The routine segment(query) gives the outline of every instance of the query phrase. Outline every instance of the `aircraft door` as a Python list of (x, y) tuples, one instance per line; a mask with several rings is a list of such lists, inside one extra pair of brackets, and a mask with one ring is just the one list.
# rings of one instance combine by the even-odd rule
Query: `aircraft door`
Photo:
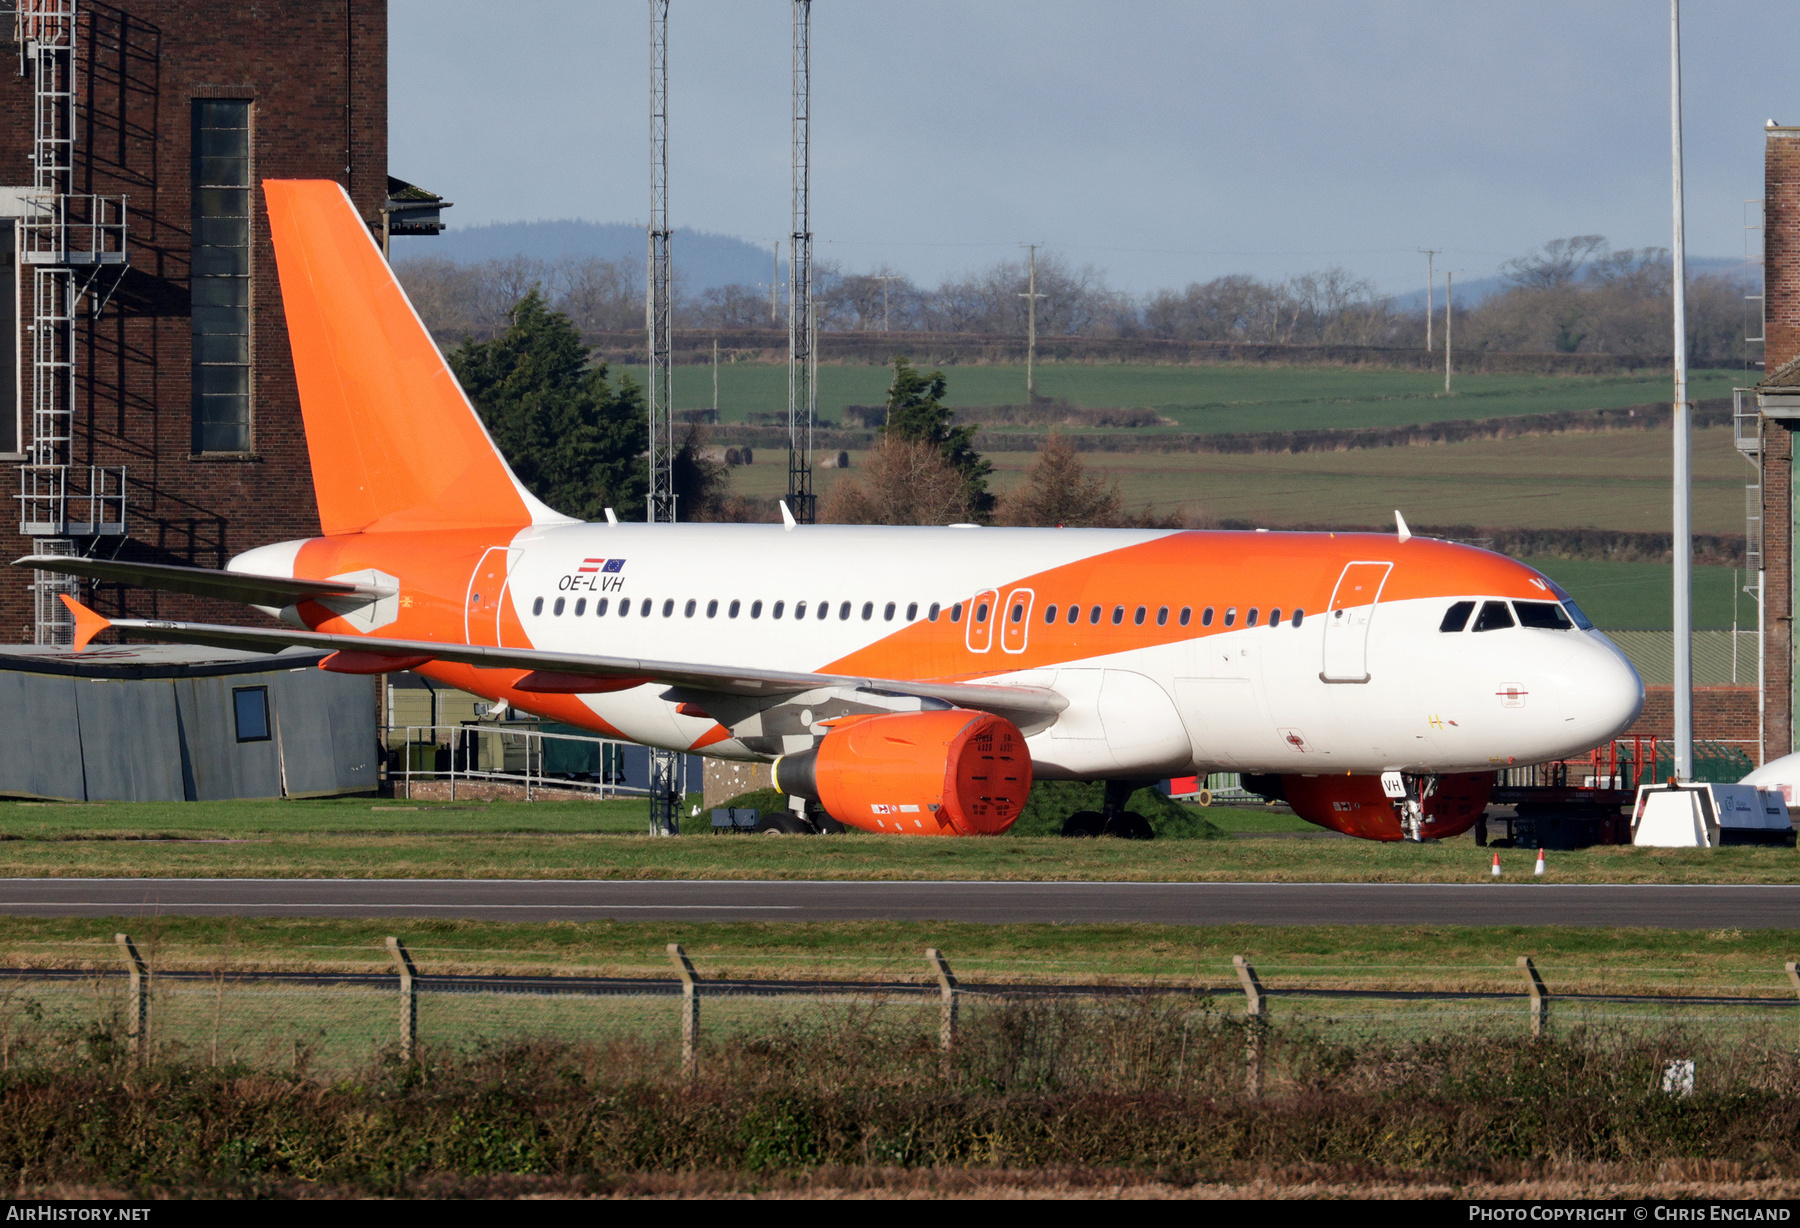
[(1372, 617), (1385, 581), (1393, 566), (1391, 562), (1359, 562), (1347, 563), (1336, 585), (1325, 618), (1322, 681), (1338, 683), (1366, 683), (1370, 678), (1367, 663), (1367, 644)]
[(1016, 588), (1009, 593), (1002, 608), (1001, 641), (1004, 652), (1014, 654), (1023, 653), (1027, 647), (1035, 595), (1034, 590), (1027, 588)]
[(1001, 612), (997, 609), (999, 595), (997, 590), (988, 590), (978, 594), (971, 599), (967, 607), (965, 631), (967, 649), (973, 653), (987, 653), (992, 646), (994, 624)]
[(503, 606), (508, 574), (523, 551), (506, 547), (491, 547), (483, 555), (471, 576), (465, 603), (465, 642), (473, 645), (500, 646), (499, 617)]

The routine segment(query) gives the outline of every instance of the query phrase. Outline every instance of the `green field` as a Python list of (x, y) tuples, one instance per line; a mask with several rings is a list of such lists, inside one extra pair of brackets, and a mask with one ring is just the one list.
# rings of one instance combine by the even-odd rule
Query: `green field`
[[(184, 806), (124, 803), (61, 807), (0, 803), (4, 875), (22, 877), (737, 879), (1108, 881), (1301, 881), (1488, 882), (1491, 853), (1466, 838), (1423, 846), (1346, 840), (1086, 840), (1017, 836), (978, 840), (885, 838), (858, 834), (828, 837), (713, 836), (708, 826), (680, 839), (589, 832), (602, 825), (641, 831), (643, 802), (617, 802), (608, 816), (594, 815), (595, 803), (513, 803), (473, 809), (394, 811), (365, 800), (247, 802)], [(1800, 856), (1790, 849), (1741, 847), (1708, 851), (1603, 847), (1555, 855), (1550, 882), (1800, 882)], [(1515, 879), (1530, 882), (1531, 850), (1507, 850), (1500, 855)]]
[[(1533, 558), (1526, 561), (1565, 587), (1601, 629), (1672, 629), (1672, 598), (1673, 568), (1670, 564)], [(1729, 629), (1732, 625), (1734, 592), (1745, 577), (1744, 570), (1720, 567), (1694, 567), (1692, 607), (1694, 629)], [(1739, 593), (1736, 610), (1739, 626), (1753, 630), (1757, 619), (1753, 600)]]
[[(1781, 964), (1795, 955), (1795, 930), (1691, 931), (1590, 927), (1220, 926), (985, 924), (946, 921), (829, 923), (570, 922), (545, 924), (461, 921), (190, 918), (167, 916), (130, 922), (141, 951), (159, 968), (385, 972), (393, 968), (383, 937), (401, 935), (423, 973), (672, 977), (666, 943), (680, 940), (704, 978), (926, 979), (923, 948), (938, 946), (964, 980), (1235, 986), (1231, 955), (1250, 956), (1268, 986), (1347, 984), (1445, 989), (1519, 985), (1515, 957), (1531, 953), (1552, 988), (1590, 990), (1629, 979), (1648, 992), (1736, 991), (1777, 996), (1792, 991)], [(118, 919), (0, 917), (0, 959), (8, 967), (116, 967)]]
[[(1163, 429), (1210, 433), (1391, 426), (1658, 403), (1672, 399), (1671, 377), (1665, 373), (1599, 376), (1478, 374), (1454, 378), (1454, 395), (1444, 396), (1442, 374), (1373, 368), (1099, 363), (1040, 363), (1036, 370), (1037, 393), (1085, 408), (1153, 408), (1172, 421)], [(786, 364), (722, 362), (719, 368), (719, 409), (723, 423), (744, 422), (751, 413), (786, 413), (788, 376)], [(1025, 372), (1022, 363), (949, 366), (947, 403), (958, 407), (1025, 403)], [(818, 369), (818, 407), (821, 417), (838, 421), (846, 405), (884, 404), (891, 371), (872, 365), (822, 364)], [(712, 370), (705, 365), (677, 367), (672, 381), (676, 408), (706, 408), (712, 406)], [(1697, 399), (1726, 396), (1749, 378), (1741, 371), (1692, 371), (1691, 395)], [(646, 369), (633, 365), (619, 368), (642, 385)]]
[[(1391, 525), (1397, 507), (1413, 526), (1468, 525), (1520, 528), (1590, 528), (1667, 533), (1671, 522), (1670, 439), (1664, 432), (1621, 431), (1476, 440), (1440, 445), (1303, 453), (1087, 452), (1080, 457), (1090, 472), (1117, 479), (1126, 508), (1177, 516), (1199, 526), (1237, 520), (1263, 527)], [(1727, 428), (1695, 432), (1693, 510), (1695, 532), (1735, 536), (1744, 533), (1744, 487), (1753, 472), (1736, 454)], [(734, 491), (773, 499), (786, 491), (785, 454), (760, 449), (755, 464), (730, 470)], [(995, 468), (991, 488), (1004, 492), (1018, 483), (1037, 457), (1032, 451), (986, 453)], [(814, 486), (822, 494), (862, 461), (854, 451), (850, 470), (817, 469)]]

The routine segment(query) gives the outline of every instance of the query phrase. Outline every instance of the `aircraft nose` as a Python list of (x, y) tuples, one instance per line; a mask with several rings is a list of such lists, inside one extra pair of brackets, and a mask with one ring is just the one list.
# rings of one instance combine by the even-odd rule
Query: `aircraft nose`
[(1600, 743), (1620, 735), (1635, 722), (1643, 708), (1645, 695), (1642, 680), (1623, 653), (1601, 635), (1591, 632), (1576, 667), (1570, 671), (1562, 696), (1562, 705), (1566, 731), (1578, 735), (1585, 745)]

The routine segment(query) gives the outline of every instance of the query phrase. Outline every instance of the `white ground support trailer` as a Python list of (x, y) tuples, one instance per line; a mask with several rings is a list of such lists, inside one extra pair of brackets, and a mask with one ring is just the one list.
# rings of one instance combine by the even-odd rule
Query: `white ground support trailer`
[(1639, 846), (1712, 848), (1734, 844), (1795, 844), (1795, 831), (1782, 793), (1743, 784), (1646, 784), (1639, 788), (1632, 823), (1632, 843)]

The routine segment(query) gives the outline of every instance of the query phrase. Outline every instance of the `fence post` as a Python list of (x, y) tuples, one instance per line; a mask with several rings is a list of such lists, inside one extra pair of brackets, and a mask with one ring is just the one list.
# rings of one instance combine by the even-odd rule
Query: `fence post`
[(1531, 1027), (1531, 1036), (1537, 1037), (1542, 1035), (1546, 1018), (1548, 995), (1547, 990), (1530, 956), (1519, 956), (1517, 960), (1517, 967), (1525, 974), (1530, 1001)]
[(1248, 1094), (1254, 1097), (1260, 1096), (1262, 1088), (1262, 1035), (1265, 1013), (1265, 993), (1252, 965), (1242, 955), (1233, 955), (1233, 965), (1246, 995), (1247, 1040), (1246, 1045), (1246, 1085)]
[(955, 1044), (958, 1019), (958, 981), (940, 950), (936, 948), (926, 948), (925, 953), (928, 964), (936, 976), (940, 989), (940, 1029), (941, 1075), (948, 1080), (952, 1072), (952, 1057)]
[(698, 976), (680, 943), (668, 943), (667, 951), (682, 981), (682, 1006), (681, 1023), (683, 1076), (690, 1080), (695, 1077), (697, 1068), (696, 1048), (699, 1020)]
[(150, 1049), (148, 1041), (148, 968), (130, 935), (117, 932), (115, 941), (126, 964), (129, 976), (128, 998), (126, 1006), (128, 1050), (133, 1066), (148, 1065)]
[(416, 970), (412, 960), (402, 941), (397, 936), (387, 936), (386, 945), (394, 960), (400, 980), (399, 1028), (401, 1061), (409, 1063), (414, 1060), (416, 1044)]
[(1800, 994), (1800, 962), (1790, 960), (1786, 962), (1785, 969), (1797, 993)]

